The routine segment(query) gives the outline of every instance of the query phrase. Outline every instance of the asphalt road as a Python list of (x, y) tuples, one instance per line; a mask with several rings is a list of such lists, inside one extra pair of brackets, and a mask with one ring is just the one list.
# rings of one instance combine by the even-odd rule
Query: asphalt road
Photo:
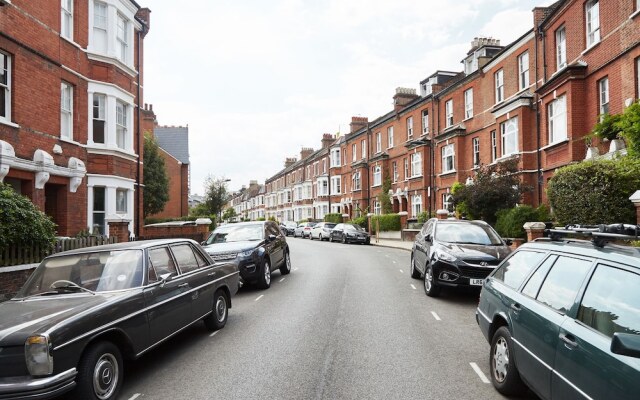
[(409, 277), (409, 251), (361, 245), (348, 245), (289, 238), (293, 271), (289, 276), (273, 273), (271, 289), (265, 290), (245, 287), (235, 296), (226, 327), (212, 335), (199, 323), (139, 360), (127, 364), (121, 399), (390, 399), (504, 399), (487, 380), (489, 346), (476, 325), (474, 311), (477, 304), (477, 292), (444, 292), (438, 300), (425, 297), (421, 281)]

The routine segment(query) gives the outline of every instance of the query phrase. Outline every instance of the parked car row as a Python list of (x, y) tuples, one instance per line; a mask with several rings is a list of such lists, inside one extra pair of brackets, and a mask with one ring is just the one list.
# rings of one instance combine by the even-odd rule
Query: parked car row
[[(438, 296), (443, 288), (458, 287), (477, 287), (481, 289), (476, 318), (480, 329), (490, 345), (489, 362), (492, 383), (497, 390), (506, 395), (520, 394), (528, 387), (542, 399), (637, 399), (640, 392), (640, 270), (640, 248), (607, 244), (608, 240), (617, 239), (638, 240), (640, 226), (617, 225), (592, 227), (574, 226), (567, 230), (548, 230), (550, 237), (529, 242), (512, 252), (505, 241), (487, 224), (481, 221), (438, 220), (433, 219), (426, 222), (417, 236), (411, 254), (411, 278), (423, 278), (425, 294), (432, 297)], [(570, 233), (588, 237), (591, 241), (566, 238)]]
[(295, 237), (308, 238), (312, 240), (316, 239), (321, 241), (326, 240), (331, 242), (335, 241), (345, 243), (357, 243), (370, 244), (370, 236), (360, 225), (349, 223), (339, 223), (339, 224), (328, 222), (305, 222), (300, 224), (295, 228), (293, 236)]

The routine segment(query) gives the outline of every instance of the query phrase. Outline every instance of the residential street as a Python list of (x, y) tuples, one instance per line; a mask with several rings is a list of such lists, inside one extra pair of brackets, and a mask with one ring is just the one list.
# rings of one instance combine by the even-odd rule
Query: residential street
[(121, 399), (391, 399), (502, 399), (489, 382), (484, 384), (470, 363), (474, 363), (488, 376), (487, 359), (489, 346), (479, 331), (474, 318), (477, 293), (444, 292), (440, 300), (426, 297), (420, 282), (408, 276), (409, 251), (360, 245), (349, 245), (288, 238), (294, 271), (284, 279), (278, 271), (273, 274), (271, 288), (265, 291), (244, 287), (235, 298), (226, 327), (212, 336), (199, 323), (141, 359), (128, 364)]

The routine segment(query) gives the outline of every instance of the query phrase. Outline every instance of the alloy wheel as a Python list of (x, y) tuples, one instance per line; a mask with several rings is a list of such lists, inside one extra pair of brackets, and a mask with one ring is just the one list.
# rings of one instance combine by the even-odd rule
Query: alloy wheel
[(509, 363), (509, 351), (505, 337), (500, 337), (497, 341), (495, 345), (494, 350), (492, 357), (492, 371), (497, 382), (504, 382), (507, 377), (507, 370)]

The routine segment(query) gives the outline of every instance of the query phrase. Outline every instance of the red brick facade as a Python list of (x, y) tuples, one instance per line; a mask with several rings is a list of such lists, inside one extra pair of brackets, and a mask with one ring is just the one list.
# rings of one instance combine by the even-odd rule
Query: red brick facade
[[(103, 220), (109, 214), (125, 215), (132, 220), (129, 230), (136, 231), (140, 214), (134, 207), (142, 207), (137, 195), (142, 174), (137, 105), (142, 99), (142, 39), (148, 30), (149, 9), (140, 9), (135, 2), (105, 1), (99, 10), (95, 2), (73, 1), (68, 20), (59, 2), (38, 2), (15, 0), (0, 7), (0, 57), (7, 81), (1, 89), (6, 105), (0, 112), (0, 179), (28, 197), (56, 222), (58, 235), (73, 236), (82, 231), (98, 229), (102, 233), (108, 233)], [(116, 18), (126, 26), (125, 33), (118, 36)], [(100, 26), (95, 25), (100, 16), (104, 16)], [(103, 32), (104, 42), (97, 39)], [(104, 127), (100, 135), (99, 128), (101, 123)]]

